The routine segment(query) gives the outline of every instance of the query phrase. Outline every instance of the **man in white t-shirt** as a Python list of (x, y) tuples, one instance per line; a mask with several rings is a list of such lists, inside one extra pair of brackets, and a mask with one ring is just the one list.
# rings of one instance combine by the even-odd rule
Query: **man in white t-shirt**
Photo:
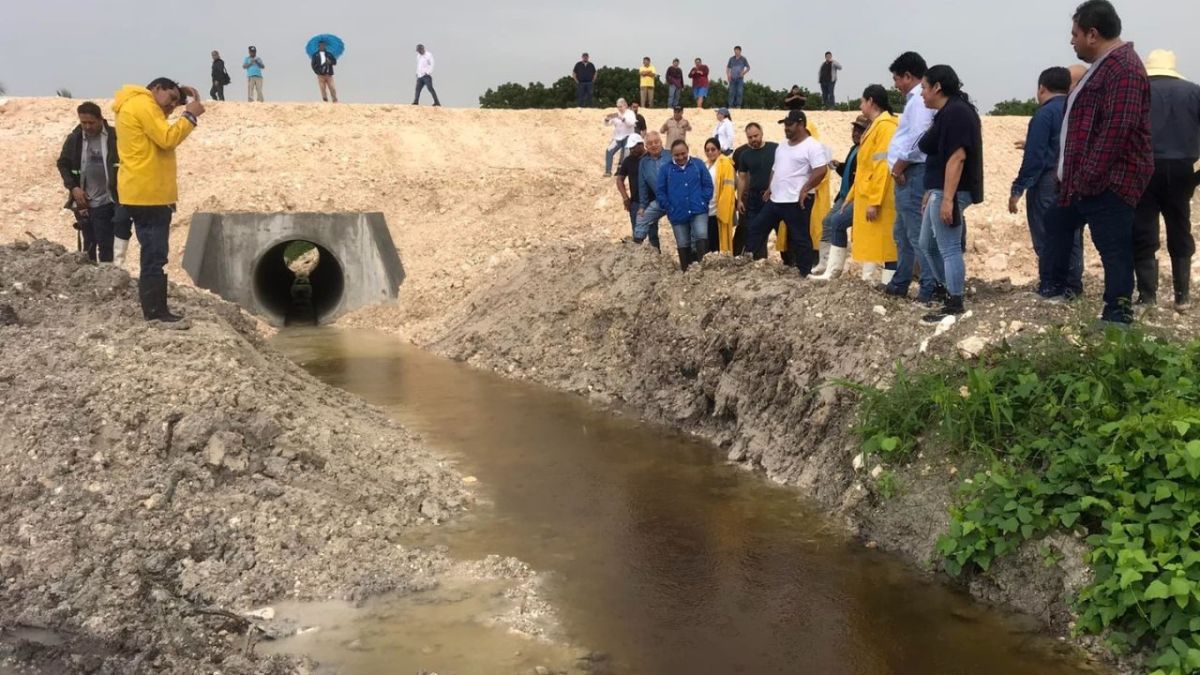
[(758, 215), (751, 224), (747, 239), (747, 250), (755, 252), (755, 258), (764, 257), (767, 234), (782, 220), (787, 226), (788, 249), (793, 252), (793, 264), (799, 269), (801, 277), (808, 277), (813, 266), (813, 248), (809, 229), (816, 188), (827, 174), (830, 155), (826, 147), (811, 137), (807, 129), (807, 118), (803, 110), (791, 110), (785, 119), (779, 121), (784, 127), (786, 142), (778, 145), (772, 170), (770, 185), (765, 195), (767, 201)]

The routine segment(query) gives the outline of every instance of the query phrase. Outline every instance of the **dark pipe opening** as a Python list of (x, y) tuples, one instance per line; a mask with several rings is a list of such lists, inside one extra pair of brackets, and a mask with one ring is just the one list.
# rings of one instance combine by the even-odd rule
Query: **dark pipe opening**
[(309, 324), (314, 325), (323, 322), (338, 305), (344, 291), (344, 274), (340, 263), (328, 249), (314, 243), (319, 256), (319, 262), (306, 279), (292, 271), (285, 256), (285, 251), (299, 240), (288, 240), (280, 243), (268, 250), (257, 262), (254, 273), (254, 291), (261, 305), (270, 312), (283, 318), (285, 325)]

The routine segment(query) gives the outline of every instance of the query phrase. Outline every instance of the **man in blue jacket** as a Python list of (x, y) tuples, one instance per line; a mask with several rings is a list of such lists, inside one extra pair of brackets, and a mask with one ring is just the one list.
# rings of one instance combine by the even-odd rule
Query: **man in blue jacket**
[(700, 260), (707, 252), (708, 213), (714, 190), (712, 178), (704, 162), (690, 156), (686, 141), (676, 140), (671, 147), (672, 161), (664, 166), (658, 174), (656, 192), (658, 202), (664, 208), (675, 235), (681, 270), (685, 271), (692, 262)]
[(328, 52), (326, 42), (318, 42), (318, 50), (311, 56), (311, 67), (318, 80), (319, 89), (323, 101), (329, 102), (331, 95), (333, 104), (338, 102), (337, 94), (334, 82), (334, 68), (337, 64), (337, 59), (332, 53)]
[(671, 162), (671, 154), (664, 149), (661, 135), (656, 131), (649, 131), (645, 136), (645, 153), (640, 159), (638, 173), (638, 188), (639, 206), (634, 228), (634, 241), (639, 244), (648, 238), (651, 245), (656, 249), (660, 249), (660, 242), (658, 232), (660, 220), (666, 215), (665, 208), (659, 202), (657, 196), (657, 179), (662, 168)]
[[(1038, 294), (1045, 295), (1044, 285), (1048, 271), (1045, 247), (1045, 221), (1047, 212), (1056, 205), (1058, 199), (1056, 170), (1066, 102), (1072, 83), (1070, 71), (1063, 67), (1051, 67), (1042, 72), (1039, 78), (1037, 96), (1039, 107), (1029, 123), (1026, 140), (1017, 146), (1024, 148), (1024, 158), (1018, 174), (1013, 183), (1008, 211), (1016, 215), (1021, 197), (1025, 193), (1027, 218), (1034, 249), (1038, 259)], [(1069, 289), (1075, 296), (1082, 295), (1083, 251), (1081, 230), (1076, 232), (1069, 270)]]

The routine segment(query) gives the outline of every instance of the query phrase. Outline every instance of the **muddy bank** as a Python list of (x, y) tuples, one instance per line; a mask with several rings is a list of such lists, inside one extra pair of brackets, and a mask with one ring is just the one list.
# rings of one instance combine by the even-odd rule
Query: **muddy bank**
[(252, 645), (281, 628), (244, 614), (274, 600), (346, 599), (432, 589), (443, 576), (514, 580), (518, 596), (507, 624), (532, 634), (552, 626), (547, 606), (532, 596), (538, 581), (527, 567), (511, 558), (458, 563), (439, 551), (416, 550), (403, 543), (407, 533), (455, 518), (474, 503), (460, 475), (423, 446), (422, 441), (355, 397), (321, 384), (268, 347), (251, 319), (232, 306), (191, 288), (173, 288), (171, 303), (189, 317), (190, 329), (174, 330), (141, 321), (135, 284), (122, 269), (96, 266), (60, 246), (42, 241), (0, 247), (0, 608), (0, 657), (47, 672), (291, 673), (310, 667), (291, 658), (256, 656)]
[[(970, 313), (944, 333), (919, 321), (925, 311), (878, 294), (854, 277), (826, 285), (804, 281), (780, 266), (719, 257), (681, 276), (666, 257), (626, 245), (595, 245), (531, 256), (502, 271), (491, 284), (448, 311), (440, 324), (409, 333), (408, 337), (438, 353), (517, 378), (535, 380), (709, 438), (732, 460), (801, 490), (843, 517), (850, 531), (931, 569), (937, 537), (944, 531), (958, 474), (968, 470), (945, 456), (926, 456), (895, 473), (898, 493), (885, 500), (869, 465), (855, 469), (860, 444), (852, 431), (858, 397), (839, 380), (874, 385), (889, 381), (897, 359), (913, 368), (931, 359), (975, 352), (987, 344), (1082, 318), (1096, 308), (1048, 306), (1006, 282), (971, 283)], [(1062, 552), (1063, 562), (1048, 568), (1035, 550), (1012, 558), (968, 582), (971, 592), (984, 600), (1032, 614), (1064, 636), (1072, 618), (1066, 599), (1086, 579), (1080, 543), (1063, 536), (1043, 543)], [(1168, 331), (1194, 331), (1196, 320), (1164, 311), (1151, 319)]]

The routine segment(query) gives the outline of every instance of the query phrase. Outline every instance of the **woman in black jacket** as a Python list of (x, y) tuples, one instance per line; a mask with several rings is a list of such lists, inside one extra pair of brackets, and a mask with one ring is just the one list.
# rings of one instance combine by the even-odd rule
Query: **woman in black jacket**
[(224, 87), (231, 82), (231, 78), (227, 72), (224, 61), (220, 57), (219, 52), (214, 50), (211, 55), (213, 60), (211, 71), (212, 85), (210, 92), (210, 97), (214, 100), (225, 101)]

